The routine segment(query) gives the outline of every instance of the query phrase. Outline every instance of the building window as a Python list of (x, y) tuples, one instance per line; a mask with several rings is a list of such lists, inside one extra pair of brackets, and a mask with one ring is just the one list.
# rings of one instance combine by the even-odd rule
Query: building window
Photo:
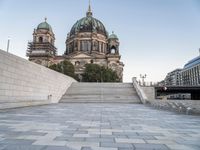
[(79, 63), (81, 62), (77, 61), (75, 62), (75, 66), (77, 66), (81, 64)]
[(91, 51), (91, 41), (81, 41), (81, 51)]
[(115, 54), (116, 52), (116, 48), (113, 46), (112, 45), (110, 52), (111, 54)]
[(91, 45), (92, 47), (91, 41), (87, 41), (88, 45), (88, 51), (91, 51)]
[(101, 51), (103, 54), (104, 50), (104, 46), (103, 45), (105, 44), (101, 43)]
[(43, 37), (39, 37), (39, 42), (42, 43), (43, 41)]

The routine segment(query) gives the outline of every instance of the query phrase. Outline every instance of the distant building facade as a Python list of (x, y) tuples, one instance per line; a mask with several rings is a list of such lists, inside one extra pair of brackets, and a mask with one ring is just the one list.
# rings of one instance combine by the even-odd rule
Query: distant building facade
[(182, 77), (182, 85), (195, 86), (196, 86), (200, 85), (200, 56), (197, 57), (191, 60), (183, 66), (185, 67), (183, 68), (181, 73)]
[(98, 64), (110, 68), (116, 72), (121, 81), (123, 77), (123, 70), (124, 64), (120, 61), (121, 57), (119, 50), (119, 40), (116, 34), (113, 33), (109, 35), (105, 27), (102, 22), (95, 18), (93, 16), (90, 5), (87, 12), (86, 16), (77, 21), (72, 27), (70, 31), (67, 36), (66, 43), (66, 48), (65, 53), (61, 56), (57, 56), (57, 50), (54, 45), (55, 37), (53, 31), (51, 27), (46, 20), (38, 25), (37, 29), (34, 29), (33, 38), (33, 42), (29, 42), (28, 46), (27, 55), (29, 58), (29, 60), (44, 66), (49, 66), (60, 62), (64, 60), (68, 60), (74, 65), (76, 74), (79, 75), (83, 74), (85, 64), (91, 63)]
[(188, 86), (199, 86), (200, 84), (200, 56), (197, 57), (189, 61), (184, 65), (183, 69), (176, 69), (173, 71), (168, 73), (166, 77), (165, 78), (164, 83), (165, 85), (174, 86), (181, 86), (179, 85)]
[(181, 85), (181, 70), (183, 69), (177, 69), (173, 70), (173, 71), (168, 73), (165, 79), (165, 85), (171, 85), (172, 86)]

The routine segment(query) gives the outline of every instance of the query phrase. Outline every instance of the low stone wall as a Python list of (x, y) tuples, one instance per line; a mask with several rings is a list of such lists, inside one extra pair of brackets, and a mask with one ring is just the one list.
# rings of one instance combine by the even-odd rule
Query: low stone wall
[(154, 100), (155, 98), (155, 88), (153, 87), (141, 87), (146, 96), (148, 100)]
[(146, 104), (147, 100), (147, 97), (143, 90), (139, 85), (137, 82), (136, 77), (133, 77), (132, 80), (133, 85), (136, 90), (137, 93), (140, 99), (143, 104)]
[(31, 62), (24, 59), (8, 53), (4, 51), (0, 50), (0, 109), (28, 106), (46, 104), (53, 103), (57, 103), (68, 88), (72, 83), (77, 81), (72, 78), (59, 73), (37, 64)]
[(187, 114), (191, 114), (200, 115), (200, 100), (159, 100), (155, 99), (157, 100), (152, 100), (148, 101), (148, 105), (149, 104), (155, 108), (160, 109), (166, 110), (173, 111), (180, 113)]

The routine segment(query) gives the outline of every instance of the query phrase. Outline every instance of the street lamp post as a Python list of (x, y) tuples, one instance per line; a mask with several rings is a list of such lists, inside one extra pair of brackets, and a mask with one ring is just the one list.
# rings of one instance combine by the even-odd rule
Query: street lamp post
[(141, 80), (142, 78), (142, 84), (145, 85), (145, 81), (143, 80), (148, 76), (146, 74), (142, 75), (141, 73), (140, 76)]
[(9, 51), (10, 41), (10, 37), (8, 37), (7, 46), (7, 54)]

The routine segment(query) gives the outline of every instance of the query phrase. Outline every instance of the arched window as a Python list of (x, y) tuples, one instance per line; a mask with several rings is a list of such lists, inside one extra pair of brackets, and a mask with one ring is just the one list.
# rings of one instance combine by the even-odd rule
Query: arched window
[(113, 46), (112, 45), (110, 52), (111, 54), (115, 54), (116, 52), (116, 48)]
[(91, 41), (81, 41), (81, 50), (84, 51), (91, 51)]
[(83, 50), (83, 51), (87, 51), (88, 49), (87, 48), (88, 44), (87, 46), (87, 41), (84, 41)]
[(77, 61), (75, 62), (75, 66), (77, 66), (81, 64), (79, 63), (81, 62)]
[(86, 42), (88, 43), (88, 51), (91, 51), (91, 45), (92, 47), (91, 41)]
[(116, 54), (115, 49), (111, 49), (111, 54), (115, 54), (115, 52)]
[(102, 41), (101, 46), (101, 53), (105, 52), (104, 51), (104, 45)]
[(32, 41), (36, 42), (36, 37), (34, 35), (34, 40)]
[(43, 37), (39, 37), (39, 42), (42, 43), (43, 41)]

